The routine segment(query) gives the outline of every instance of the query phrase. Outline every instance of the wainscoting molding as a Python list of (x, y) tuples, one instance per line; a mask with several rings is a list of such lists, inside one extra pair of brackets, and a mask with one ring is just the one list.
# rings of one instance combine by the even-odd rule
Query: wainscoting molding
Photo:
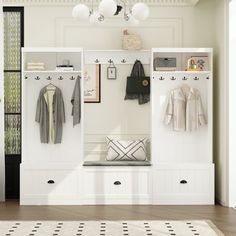
[[(62, 6), (69, 5), (74, 5), (78, 3), (79, 2), (89, 4), (91, 4), (91, 0), (79, 0), (81, 1), (73, 0), (2, 0), (4, 6), (9, 5), (39, 5), (37, 6), (44, 5), (64, 5)], [(144, 2), (148, 4), (149, 5), (151, 5), (156, 6), (154, 5), (161, 6), (192, 6), (196, 5), (199, 1), (200, 0), (142, 0), (142, 2)], [(128, 4), (134, 4), (132, 3), (140, 2), (140, 0), (132, 0), (128, 2), (130, 3)], [(97, 4), (101, 1), (99, 0), (93, 0), (94, 4)]]
[[(55, 39), (55, 45), (64, 47), (71, 46), (80, 46), (86, 49), (120, 49), (120, 46), (122, 31), (127, 26), (120, 18), (111, 19), (98, 27), (94, 27), (85, 22), (79, 22), (69, 18), (57, 18), (55, 21), (56, 26)], [(138, 27), (131, 27), (127, 29), (132, 32), (136, 32), (141, 35), (143, 41), (144, 49), (149, 49), (152, 47), (182, 47), (183, 18), (179, 17), (180, 18), (151, 18), (146, 21), (141, 23)], [(129, 133), (128, 130), (123, 133), (113, 133), (105, 134), (99, 133), (94, 130), (94, 132), (85, 134), (84, 140), (85, 142), (85, 154), (86, 160), (104, 160), (107, 152), (105, 137), (107, 136), (119, 139), (136, 139), (150, 136), (149, 132), (140, 134)], [(94, 35), (96, 35), (96, 41), (94, 41)]]
[[(127, 24), (119, 18), (111, 19), (104, 23), (98, 27), (93, 27), (87, 22), (78, 22), (71, 18), (57, 18), (55, 22), (56, 26), (55, 27), (56, 30), (55, 35), (55, 46), (80, 46), (86, 49), (120, 49), (121, 47), (120, 42), (123, 29), (127, 28), (127, 29), (137, 33), (142, 37), (144, 49), (149, 49), (152, 47), (182, 47), (183, 18), (150, 18), (146, 21), (142, 22), (138, 27), (127, 27)], [(111, 46), (106, 44), (108, 43), (106, 41), (104, 45), (99, 44), (99, 32), (100, 34), (104, 31), (102, 30), (111, 32), (108, 35), (115, 32), (120, 31), (119, 39), (116, 41), (117, 38), (114, 38)], [(86, 36), (88, 32), (91, 35), (96, 35), (96, 42), (94, 42), (94, 38), (91, 36), (91, 43), (89, 43), (90, 39)], [(77, 40), (72, 39), (77, 36)], [(86, 45), (83, 45), (84, 41)], [(104, 37), (106, 35), (101, 35)]]

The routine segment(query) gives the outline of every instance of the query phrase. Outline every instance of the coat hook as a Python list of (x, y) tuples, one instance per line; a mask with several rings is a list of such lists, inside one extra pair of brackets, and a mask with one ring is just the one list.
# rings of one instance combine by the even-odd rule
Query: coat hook
[(122, 62), (120, 63), (126, 63), (126, 60), (124, 59), (120, 61)]
[(99, 63), (99, 60), (97, 59), (93, 62), (98, 63)]
[(28, 79), (27, 75), (26, 77), (25, 75), (25, 79)]
[(206, 78), (208, 81), (210, 79), (208, 75)]
[(158, 79), (160, 80), (164, 80), (164, 78), (162, 76)]
[(196, 75), (194, 79), (195, 80), (199, 80), (199, 79)]
[(173, 76), (172, 75), (171, 80), (175, 80), (177, 79)]
[(47, 79), (48, 80), (52, 80), (52, 77), (48, 76)]
[(34, 79), (36, 80), (40, 80), (40, 77), (38, 76)]
[(183, 80), (187, 80), (187, 78), (185, 76), (181, 79)]
[(110, 59), (109, 58), (108, 63), (112, 63), (114, 62)]
[(73, 76), (69, 79), (71, 80), (75, 80), (75, 77)]
[(63, 80), (63, 77), (61, 76), (57, 79), (59, 80)]

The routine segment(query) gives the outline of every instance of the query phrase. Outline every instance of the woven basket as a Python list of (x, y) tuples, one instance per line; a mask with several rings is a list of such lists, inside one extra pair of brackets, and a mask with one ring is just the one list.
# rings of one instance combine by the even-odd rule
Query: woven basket
[(140, 36), (135, 34), (124, 34), (123, 37), (122, 44), (122, 48), (125, 50), (138, 50), (142, 49), (142, 42)]

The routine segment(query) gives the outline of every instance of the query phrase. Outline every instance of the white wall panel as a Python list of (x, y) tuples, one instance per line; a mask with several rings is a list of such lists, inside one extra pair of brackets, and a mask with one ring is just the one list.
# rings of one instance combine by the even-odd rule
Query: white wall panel
[(216, 164), (216, 199), (223, 205), (228, 205), (228, 97), (228, 87), (227, 82), (228, 78), (228, 63), (227, 52), (228, 34), (227, 25), (228, 21), (227, 17), (228, 0), (218, 0), (216, 6), (216, 25), (215, 23), (216, 30), (215, 47), (214, 74), (215, 78), (214, 89), (214, 160)]
[(236, 86), (236, 82), (235, 78), (236, 74), (235, 72), (236, 54), (236, 32), (235, 28), (236, 14), (236, 1), (234, 0), (235, 1), (231, 1), (230, 5), (229, 26), (229, 36), (230, 34), (229, 41), (229, 96), (229, 203), (231, 207), (236, 207), (236, 188), (235, 190), (236, 182), (236, 148), (235, 144), (236, 136), (236, 110), (235, 106), (236, 96), (235, 90)]
[[(203, 1), (196, 5), (196, 7), (151, 7), (151, 15), (148, 20), (143, 22), (137, 27), (128, 27), (120, 16), (109, 19), (100, 26), (92, 26), (85, 22), (80, 22), (71, 18), (71, 7), (57, 7), (43, 6), (39, 7), (27, 6), (25, 10), (25, 46), (50, 46), (83, 47), (86, 49), (121, 49), (122, 31), (127, 28), (132, 32), (139, 33), (143, 41), (143, 49), (149, 49), (152, 47), (179, 47), (184, 46), (193, 47), (213, 47), (214, 36), (209, 30), (214, 22), (208, 19), (214, 18), (214, 2), (210, 1)], [(85, 130), (89, 137), (93, 135), (98, 138), (97, 143), (104, 139), (106, 135), (114, 135), (128, 137), (148, 136), (150, 133), (150, 104), (139, 106), (136, 101), (124, 101), (126, 77), (131, 73), (132, 65), (118, 66), (118, 79), (115, 81), (110, 81), (106, 79), (106, 65), (102, 66), (101, 93), (102, 104), (85, 104)], [(88, 147), (94, 147), (102, 149), (96, 145), (88, 142)], [(94, 120), (94, 114), (99, 114), (95, 122)], [(145, 70), (150, 70), (146, 65)], [(106, 111), (111, 110), (110, 114)], [(204, 38), (201, 33), (204, 32)]]

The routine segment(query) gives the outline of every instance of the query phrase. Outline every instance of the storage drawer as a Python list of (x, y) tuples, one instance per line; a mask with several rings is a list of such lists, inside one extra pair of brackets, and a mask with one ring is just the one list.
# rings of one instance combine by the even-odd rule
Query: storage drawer
[(158, 204), (214, 204), (214, 172), (212, 168), (204, 168), (202, 169), (191, 169), (187, 170), (185, 169), (173, 169), (171, 170), (161, 169), (154, 171), (153, 186), (154, 202)]
[(113, 196), (117, 198), (122, 197), (128, 196), (147, 195), (150, 193), (150, 186), (149, 188), (150, 181), (149, 179), (151, 174), (147, 171), (136, 171), (138, 172), (132, 171), (92, 171), (86, 170), (88, 171), (84, 171), (83, 177), (84, 183), (84, 192), (85, 196), (90, 197), (94, 197), (98, 196), (102, 197), (111, 197)]
[(187, 170), (180, 170), (172, 171), (174, 170), (169, 171), (165, 170), (158, 170), (155, 174), (155, 183), (156, 183), (154, 187), (156, 191), (156, 192), (165, 193), (191, 193), (189, 194), (196, 193), (206, 193), (209, 191), (210, 181), (209, 175), (207, 171), (203, 170), (204, 171), (197, 170), (199, 171)]
[(78, 183), (77, 185), (78, 180), (76, 171), (72, 170), (24, 170), (21, 174), (21, 193), (25, 195), (55, 195), (53, 196), (60, 195), (73, 195), (77, 194)]

